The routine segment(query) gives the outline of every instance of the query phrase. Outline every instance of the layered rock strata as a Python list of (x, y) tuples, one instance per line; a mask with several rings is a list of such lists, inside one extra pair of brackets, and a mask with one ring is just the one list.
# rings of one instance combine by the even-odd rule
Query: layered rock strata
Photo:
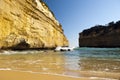
[(104, 25), (98, 25), (93, 27), (89, 29), (84, 30), (83, 32), (79, 33), (79, 46), (82, 47), (120, 47), (120, 21), (119, 21), (115, 23), (113, 22), (111, 22), (107, 25), (103, 26)]
[(53, 48), (57, 46), (68, 46), (68, 41), (65, 36), (61, 25), (59, 23), (55, 18), (53, 14), (47, 6), (42, 0), (0, 0), (0, 48), (4, 49), (9, 48), (19, 48), (17, 49), (24, 48), (22, 49), (27, 48), (37, 48)]

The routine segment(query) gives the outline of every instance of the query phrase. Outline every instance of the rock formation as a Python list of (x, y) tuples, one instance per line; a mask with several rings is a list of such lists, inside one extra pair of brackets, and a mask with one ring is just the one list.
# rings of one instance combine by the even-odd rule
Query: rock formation
[(87, 29), (80, 33), (79, 34), (80, 38), (79, 36), (79, 46), (82, 47), (120, 47), (120, 21), (119, 21), (115, 23), (114, 22), (110, 22), (109, 24), (104, 26), (102, 25), (98, 25), (93, 27), (89, 29)]
[[(18, 49), (21, 48), (20, 45), (23, 49), (26, 45), (26, 48), (53, 48), (57, 46), (68, 46), (68, 41), (65, 36), (63, 32), (62, 27), (59, 23), (55, 18), (53, 14), (47, 6), (42, 0), (0, 0), (0, 48), (6, 49), (7, 48), (14, 48), (17, 46)], [(23, 47), (22, 45), (23, 43)]]

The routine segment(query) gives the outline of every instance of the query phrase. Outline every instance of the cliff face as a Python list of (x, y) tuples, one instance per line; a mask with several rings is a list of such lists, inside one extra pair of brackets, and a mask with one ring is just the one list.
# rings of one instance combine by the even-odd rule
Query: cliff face
[(65, 36), (63, 32), (62, 28), (58, 21), (56, 20), (54, 16), (45, 3), (40, 0), (0, 0), (0, 48), (36, 48), (53, 48), (57, 46), (68, 46), (68, 41)]
[(79, 34), (79, 46), (82, 47), (120, 47), (120, 21), (119, 21), (115, 23), (113, 22), (110, 23), (106, 26), (98, 25), (89, 29), (85, 30)]

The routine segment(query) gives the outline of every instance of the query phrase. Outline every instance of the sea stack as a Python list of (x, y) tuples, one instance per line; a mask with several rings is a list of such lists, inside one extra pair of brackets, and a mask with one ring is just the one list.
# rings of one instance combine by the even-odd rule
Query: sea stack
[(114, 47), (120, 47), (120, 21), (119, 21), (115, 23), (114, 22), (110, 22), (109, 24), (104, 26), (102, 25), (98, 25), (93, 27), (89, 29), (84, 30), (83, 32), (79, 33), (79, 46), (82, 47), (107, 47), (105, 48)]
[(41, 0), (0, 0), (0, 48), (2, 49), (6, 49), (10, 48), (10, 49), (14, 48), (21, 49), (28, 49), (49, 48), (54, 48), (58, 46), (68, 46), (68, 41), (65, 36), (61, 25), (56, 19), (52, 12), (51, 11), (45, 3)]

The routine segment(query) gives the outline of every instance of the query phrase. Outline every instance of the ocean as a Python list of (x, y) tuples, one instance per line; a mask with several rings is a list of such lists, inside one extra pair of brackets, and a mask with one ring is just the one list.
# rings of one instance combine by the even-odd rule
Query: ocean
[(18, 51), (1, 51), (0, 54), (0, 70), (8, 70), (19, 71), (36, 73), (49, 74), (65, 76), (76, 77), (76, 78), (83, 77), (87, 77), (91, 79), (92, 80), (120, 80), (120, 48), (76, 48), (76, 49), (72, 51), (58, 52), (57, 52), (50, 50), (41, 51), (37, 50)]

